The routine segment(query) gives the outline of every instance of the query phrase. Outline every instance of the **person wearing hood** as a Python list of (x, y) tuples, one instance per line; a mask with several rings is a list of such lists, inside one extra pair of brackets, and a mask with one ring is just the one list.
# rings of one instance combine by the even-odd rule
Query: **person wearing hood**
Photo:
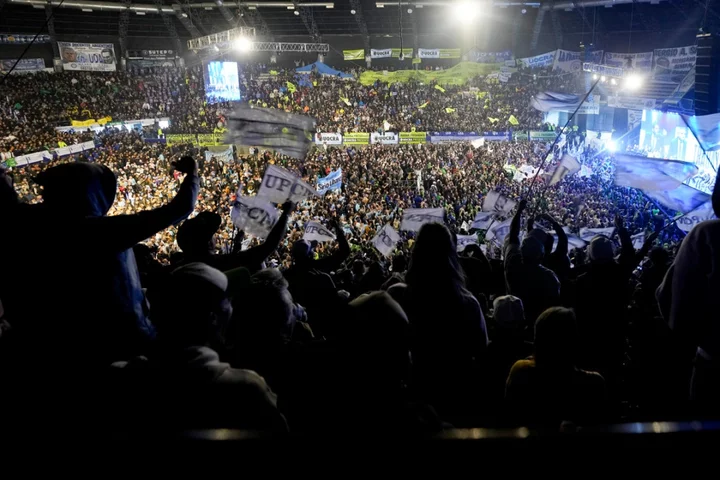
[(527, 201), (523, 199), (519, 203), (518, 208), (511, 222), (510, 230), (505, 241), (504, 252), (505, 261), (504, 266), (508, 294), (515, 296), (521, 299), (524, 306), (526, 320), (529, 327), (533, 324), (539, 314), (550, 307), (560, 305), (560, 283), (556, 275), (549, 269), (543, 266), (542, 262), (545, 256), (545, 250), (543, 242), (534, 235), (528, 235), (521, 243), (519, 238), (521, 217), (527, 205)]
[[(688, 369), (693, 359), (689, 395), (697, 414), (705, 416), (716, 416), (720, 399), (720, 322), (716, 316), (720, 308), (720, 249), (720, 220), (710, 220), (699, 223), (688, 233), (656, 294), (662, 315), (683, 347)], [(716, 178), (712, 199), (712, 206), (716, 217), (720, 212), (720, 187)]]
[[(179, 265), (196, 262), (203, 262), (224, 272), (241, 267), (247, 268), (252, 272), (256, 272), (262, 269), (265, 261), (278, 248), (286, 233), (289, 215), (295, 209), (295, 203), (287, 201), (282, 207), (282, 214), (273, 227), (263, 244), (240, 252), (238, 248), (233, 248), (233, 253), (220, 255), (215, 254), (216, 241), (215, 236), (221, 225), (223, 219), (216, 213), (207, 211), (201, 212), (193, 218), (187, 220), (179, 227), (177, 235), (177, 242), (184, 254)], [(234, 242), (236, 247), (240, 246), (243, 235), (239, 235)]]
[(0, 262), (3, 273), (0, 283), (0, 295), (13, 328), (16, 352), (32, 362), (45, 363), (48, 359), (78, 361), (96, 368), (104, 367), (141, 347), (154, 333), (144, 314), (144, 298), (133, 250), (134, 245), (187, 217), (194, 208), (199, 189), (197, 166), (193, 157), (182, 157), (175, 165), (175, 169), (186, 175), (175, 198), (165, 206), (131, 215), (106, 216), (116, 196), (116, 177), (107, 166), (87, 163), (67, 163), (45, 170), (36, 177), (36, 182), (43, 187), (43, 203), (32, 205), (19, 203), (8, 172), (0, 171), (0, 203), (3, 251), (17, 253), (4, 256)]

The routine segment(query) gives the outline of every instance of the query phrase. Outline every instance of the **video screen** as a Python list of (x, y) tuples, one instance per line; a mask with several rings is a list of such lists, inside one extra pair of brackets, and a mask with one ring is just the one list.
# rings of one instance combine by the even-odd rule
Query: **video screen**
[(239, 78), (237, 62), (213, 61), (206, 64), (204, 70), (204, 75), (206, 99), (211, 103), (219, 101), (237, 101), (241, 100), (241, 95), (239, 85)]
[(708, 160), (717, 168), (720, 159), (719, 152), (708, 152), (707, 159), (698, 142), (679, 114), (670, 112), (663, 112), (656, 110), (643, 110), (639, 140), (640, 149), (650, 158), (660, 158), (694, 163), (699, 169), (698, 175), (690, 179), (685, 183), (706, 193), (711, 193), (714, 185), (715, 173)]

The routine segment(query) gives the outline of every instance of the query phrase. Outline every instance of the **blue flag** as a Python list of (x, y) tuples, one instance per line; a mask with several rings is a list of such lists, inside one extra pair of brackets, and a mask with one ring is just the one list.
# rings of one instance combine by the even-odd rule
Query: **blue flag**
[(338, 170), (332, 172), (327, 176), (322, 178), (318, 178), (317, 189), (316, 189), (319, 195), (323, 195), (328, 191), (333, 191), (340, 190), (342, 186), (342, 169), (338, 167)]

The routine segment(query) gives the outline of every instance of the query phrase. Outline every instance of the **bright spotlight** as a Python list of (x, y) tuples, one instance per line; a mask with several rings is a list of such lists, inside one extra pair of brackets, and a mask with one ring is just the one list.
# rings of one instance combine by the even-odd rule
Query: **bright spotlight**
[(523, 8), (521, 11), (522, 14), (526, 14), (527, 12), (527, 10)]
[(300, 15), (299, 11), (295, 10), (294, 13), (295, 17), (296, 16)]
[(242, 52), (246, 52), (250, 50), (252, 46), (252, 43), (250, 39), (246, 37), (240, 37), (234, 40), (234, 49)]
[(215, 52), (219, 52), (220, 50), (218, 46), (217, 45), (213, 45), (213, 49)]
[(625, 89), (633, 91), (637, 90), (641, 87), (643, 83), (643, 79), (640, 75), (636, 74), (630, 74), (624, 78), (624, 85)]
[(412, 8), (408, 8), (407, 12), (408, 14), (412, 14), (413, 11)]
[(353, 15), (357, 14), (356, 13), (356, 10), (353, 9), (349, 12)]
[(596, 74), (594, 74), (592, 78), (594, 79), (592, 80), (596, 80), (598, 79), (598, 75)]
[(612, 86), (613, 85), (616, 85), (617, 83), (616, 79), (615, 78), (611, 78), (610, 82)]
[(615, 141), (609, 141), (607, 145), (607, 150), (612, 153), (615, 153), (617, 150), (617, 145)]
[(473, 22), (478, 12), (477, 6), (471, 2), (463, 1), (462, 2), (456, 3), (454, 7), (454, 15), (456, 20), (465, 25), (468, 25)]
[(601, 82), (606, 82), (606, 80), (607, 80), (605, 76), (601, 76), (600, 79)]

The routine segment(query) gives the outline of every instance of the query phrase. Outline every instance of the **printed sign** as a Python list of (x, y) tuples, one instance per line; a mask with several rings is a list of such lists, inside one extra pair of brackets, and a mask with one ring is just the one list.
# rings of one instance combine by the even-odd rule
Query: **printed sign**
[(569, 73), (579, 73), (583, 67), (580, 58), (580, 52), (570, 51), (559, 49), (555, 58), (553, 65), (553, 70), (558, 70)]
[(697, 47), (693, 45), (691, 46), (661, 49), (654, 50), (653, 55), (653, 79), (657, 81), (677, 83), (681, 82), (685, 75), (695, 67), (696, 59)]
[(550, 52), (536, 56), (518, 59), (518, 65), (528, 68), (545, 67), (552, 66), (554, 62), (557, 51), (555, 50)]
[(637, 97), (613, 96), (608, 96), (608, 107), (633, 109), (638, 110), (651, 109), (655, 109), (655, 100), (653, 99)]
[(256, 197), (246, 197), (238, 195), (233, 205), (231, 216), (234, 225), (246, 233), (261, 238), (266, 238), (276, 223), (278, 218), (277, 209), (270, 203), (266, 200)]
[(328, 191), (334, 191), (342, 189), (342, 169), (338, 167), (338, 170), (332, 172), (327, 176), (322, 178), (318, 178), (317, 185), (317, 191), (319, 195), (323, 195)]
[(303, 239), (310, 241), (327, 242), (334, 241), (336, 237), (331, 231), (322, 225), (318, 222), (314, 221), (309, 221), (306, 225), (304, 234)]
[(418, 49), (418, 57), (422, 59), (423, 58), (444, 58), (442, 59), (460, 58), (461, 54), (461, 50), (459, 48), (455, 49)]
[(400, 228), (400, 230), (411, 231), (419, 231), (422, 225), (435, 222), (440, 223), (444, 223), (444, 209), (440, 208), (435, 208), (431, 209), (411, 209), (405, 210), (403, 216)]
[(371, 144), (393, 145), (399, 143), (399, 138), (397, 133), (390, 132), (386, 132), (382, 134), (376, 132), (370, 133), (370, 138)]
[[(0, 73), (8, 73), (12, 68), (14, 73), (23, 73), (41, 71), (45, 68), (44, 60), (41, 58), (26, 58), (28, 59), (14, 60), (0, 60)], [(16, 67), (13, 69), (13, 64)], [(18, 65), (15, 65), (16, 61)]]
[(317, 192), (309, 185), (288, 171), (274, 165), (269, 165), (266, 170), (262, 183), (258, 192), (258, 196), (266, 199), (271, 202), (281, 204), (288, 200), (297, 203), (313, 196), (318, 196)]
[(315, 133), (315, 143), (319, 145), (325, 144), (330, 145), (341, 145), (343, 142), (343, 135), (336, 133)]
[(604, 64), (613, 67), (621, 68), (626, 72), (638, 71), (643, 72), (650, 72), (653, 65), (653, 52), (633, 53), (623, 53), (605, 52), (604, 57)]
[(355, 49), (353, 50), (343, 50), (344, 60), (348, 61), (357, 60), (365, 60), (365, 53), (364, 49)]
[(369, 145), (369, 133), (363, 132), (351, 132), (347, 133), (343, 136), (343, 143), (346, 145)]
[(399, 137), (399, 144), (419, 144), (426, 143), (426, 139), (427, 135), (426, 132), (400, 132)]
[(399, 234), (387, 223), (377, 234), (375, 238), (372, 241), (373, 246), (382, 254), (387, 258), (391, 255), (400, 239)]
[(114, 45), (111, 43), (83, 43), (57, 42), (64, 70), (73, 71), (116, 71), (116, 62), (114, 50)]

